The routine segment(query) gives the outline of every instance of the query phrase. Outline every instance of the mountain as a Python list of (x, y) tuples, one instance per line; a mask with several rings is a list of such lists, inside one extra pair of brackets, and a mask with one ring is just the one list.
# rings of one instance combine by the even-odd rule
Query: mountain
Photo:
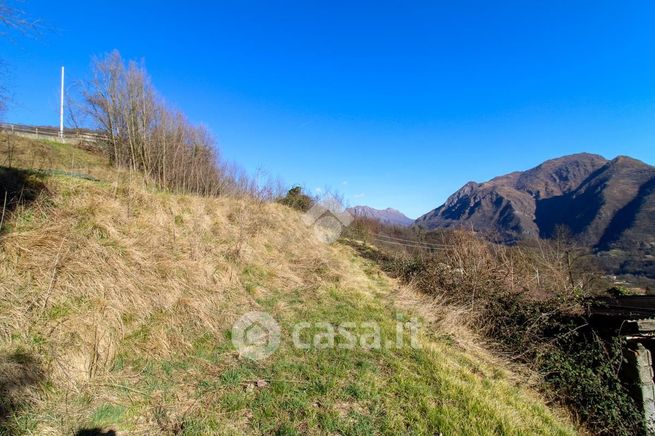
[(483, 183), (469, 182), (448, 198), (444, 204), (417, 219), (415, 224), (426, 229), (465, 227), (490, 234), (504, 242), (514, 242), (523, 238), (550, 237), (559, 225), (567, 226), (576, 238), (586, 245), (599, 251), (620, 250), (634, 253), (638, 250), (651, 265), (655, 249), (655, 167), (635, 159), (623, 156), (608, 160), (598, 155), (582, 153), (549, 160), (530, 170), (507, 174)]
[(350, 213), (354, 216), (369, 218), (374, 219), (386, 224), (408, 227), (412, 225), (414, 221), (406, 216), (398, 210), (392, 208), (388, 208), (383, 210), (376, 209), (366, 206), (356, 206), (347, 209), (349, 213)]

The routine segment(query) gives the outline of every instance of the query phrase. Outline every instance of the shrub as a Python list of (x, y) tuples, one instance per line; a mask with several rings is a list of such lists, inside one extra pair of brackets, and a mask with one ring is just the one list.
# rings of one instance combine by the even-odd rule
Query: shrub
[(607, 290), (607, 293), (614, 297), (626, 296), (633, 295), (633, 290), (632, 292), (629, 288), (622, 286), (613, 286)]
[(314, 200), (309, 196), (303, 193), (301, 186), (295, 186), (288, 191), (285, 197), (278, 200), (279, 203), (300, 211), (305, 212), (309, 210), (314, 204)]
[(601, 339), (589, 328), (584, 328), (567, 337), (558, 339), (557, 346), (547, 353), (541, 353), (538, 360), (540, 370), (545, 376), (546, 382), (556, 391), (563, 402), (576, 410), (584, 423), (597, 434), (610, 435), (627, 435), (644, 434), (643, 420), (634, 401), (628, 394), (619, 377), (617, 369), (622, 364), (622, 344), (620, 338), (616, 337), (606, 340)]

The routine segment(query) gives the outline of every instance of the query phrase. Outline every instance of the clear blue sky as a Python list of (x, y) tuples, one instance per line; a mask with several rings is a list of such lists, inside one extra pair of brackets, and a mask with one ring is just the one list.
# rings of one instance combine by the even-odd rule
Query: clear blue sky
[(260, 1), (244, 0), (208, 2), (188, 1), (176, 6), (160, 1), (26, 1), (17, 5), (52, 29), (35, 38), (0, 39), (0, 55), (10, 66), (9, 86), (15, 101), (5, 118), (18, 123), (57, 124), (58, 67), (65, 64), (70, 81), (87, 77), (91, 57), (117, 48), (125, 58), (143, 59), (159, 91), (193, 121), (205, 123), (216, 137), (223, 155), (251, 171), (261, 168), (291, 184), (300, 183), (312, 189), (328, 187), (341, 191), (352, 204), (365, 204), (379, 208), (393, 206), (414, 218), (441, 204), (447, 196), (469, 180), (482, 181), (513, 170), (529, 168), (548, 158), (581, 151), (600, 153), (608, 157), (624, 154), (655, 164), (655, 1), (395, 1)]

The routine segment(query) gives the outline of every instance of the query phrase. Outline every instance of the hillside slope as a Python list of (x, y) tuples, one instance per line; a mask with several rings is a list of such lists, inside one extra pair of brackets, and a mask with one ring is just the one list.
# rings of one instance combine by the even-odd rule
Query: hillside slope
[[(573, 427), (485, 352), (472, 350), (430, 324), (419, 330), (420, 348), (344, 349), (299, 349), (292, 346), (291, 331), (297, 322), (378, 322), (383, 337), (395, 338), (396, 320), (420, 316), (420, 307), (398, 303), (396, 284), (373, 265), (343, 245), (325, 246), (303, 223), (298, 213), (284, 206), (247, 199), (207, 198), (152, 191), (127, 176), (106, 170), (109, 178), (96, 182), (69, 175), (20, 171), (25, 184), (42, 187), (30, 203), (15, 204), (0, 230), (0, 430), (8, 433), (71, 434), (82, 429), (114, 430), (131, 434), (269, 434), (343, 433), (498, 434), (573, 434)], [(281, 324), (282, 346), (267, 359), (255, 362), (240, 357), (229, 338), (232, 325), (241, 315), (252, 310), (268, 312)]]

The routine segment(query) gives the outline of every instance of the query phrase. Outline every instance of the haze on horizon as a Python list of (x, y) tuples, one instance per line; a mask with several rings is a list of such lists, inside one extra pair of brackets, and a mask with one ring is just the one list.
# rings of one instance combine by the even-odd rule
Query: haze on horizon
[[(651, 31), (655, 5), (644, 0), (623, 5), (615, 2), (545, 3), (506, 2), (502, 5), (479, 2), (358, 2), (331, 2), (320, 6), (299, 2), (220, 2), (207, 6), (194, 1), (182, 9), (155, 2), (88, 2), (84, 8), (73, 2), (30, 1), (19, 5), (30, 15), (41, 19), (45, 29), (38, 37), (0, 40), (0, 51), (8, 66), (13, 102), (4, 119), (13, 122), (53, 125), (57, 123), (59, 66), (66, 65), (68, 84), (87, 77), (91, 58), (117, 48), (126, 59), (143, 59), (159, 92), (196, 122), (205, 123), (217, 138), (222, 154), (253, 172), (260, 168), (293, 184), (301, 184), (313, 190), (330, 187), (343, 193), (348, 202), (380, 208), (393, 207), (414, 218), (432, 209), (469, 180), (481, 182), (512, 171), (528, 169), (550, 158), (585, 151), (606, 156), (628, 155), (655, 164), (655, 33)], [(110, 23), (122, 23), (120, 31), (100, 32), (88, 11)]]

